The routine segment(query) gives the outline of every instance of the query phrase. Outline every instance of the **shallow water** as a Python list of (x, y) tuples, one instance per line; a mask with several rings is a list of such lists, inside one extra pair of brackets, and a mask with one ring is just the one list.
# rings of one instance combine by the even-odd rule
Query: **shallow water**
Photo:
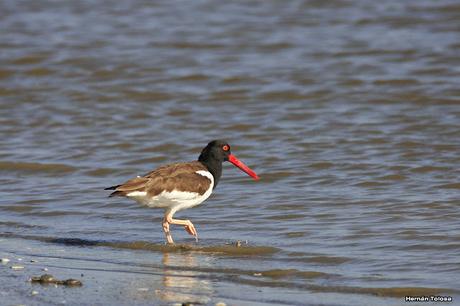
[[(454, 1), (288, 1), (239, 1), (225, 4), (208, 1), (135, 1), (128, 4), (95, 0), (83, 2), (19, 1), (0, 2), (0, 256), (12, 259), (9, 265), (2, 266), (0, 298), (11, 304), (133, 304), (215, 303), (222, 301), (230, 305), (317, 305), (401, 305), (406, 295), (449, 295), (459, 302), (460, 199), (460, 68), (458, 31), (460, 24), (460, 6)], [(173, 227), (173, 235), (179, 246), (165, 247), (161, 226), (162, 210), (145, 209), (126, 199), (109, 198), (103, 189), (166, 163), (196, 159), (202, 147), (214, 138), (226, 138), (234, 153), (262, 177), (257, 183), (230, 165), (225, 165), (223, 178), (212, 196), (199, 207), (176, 214), (193, 221), (201, 238), (197, 244), (181, 227)], [(24, 281), (46, 268), (59, 278), (82, 278), (83, 288), (40, 287)], [(22, 262), (26, 269), (14, 272), (8, 266)]]

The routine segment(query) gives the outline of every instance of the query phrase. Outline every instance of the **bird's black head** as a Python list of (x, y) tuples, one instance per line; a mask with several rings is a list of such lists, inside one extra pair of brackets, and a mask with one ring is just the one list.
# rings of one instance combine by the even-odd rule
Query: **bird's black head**
[(230, 145), (226, 141), (222, 140), (213, 140), (203, 149), (198, 159), (202, 164), (204, 164), (213, 175), (217, 185), (217, 182), (220, 178), (222, 171), (222, 163), (227, 160), (256, 180), (259, 178), (255, 172), (234, 156), (231, 152)]
[(198, 160), (202, 162), (217, 162), (221, 163), (229, 160), (229, 156), (231, 153), (230, 149), (230, 145), (224, 140), (214, 140), (209, 142), (207, 146), (203, 149), (200, 155)]

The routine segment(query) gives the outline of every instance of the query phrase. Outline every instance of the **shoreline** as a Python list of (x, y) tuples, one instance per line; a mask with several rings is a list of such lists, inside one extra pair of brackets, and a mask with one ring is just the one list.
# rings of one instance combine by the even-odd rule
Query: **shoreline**
[[(275, 269), (269, 270), (245, 269), (225, 271), (206, 263), (215, 256), (189, 246), (177, 246), (175, 252), (168, 252), (160, 248), (155, 251), (138, 249), (116, 249), (105, 246), (77, 246), (14, 238), (1, 238), (0, 257), (11, 260), (1, 265), (2, 273), (0, 279), (0, 296), (10, 301), (5, 305), (26, 305), (101, 304), (124, 305), (135, 301), (135, 305), (179, 305), (183, 303), (211, 305), (267, 305), (282, 304), (301, 305), (302, 299), (314, 305), (320, 302), (328, 306), (328, 301), (341, 301), (330, 305), (352, 305), (360, 300), (365, 300), (374, 305), (397, 305), (404, 301), (404, 296), (453, 296), (454, 300), (460, 297), (459, 291), (449, 289), (410, 287), (404, 288), (387, 288), (355, 287), (336, 285), (318, 285), (314, 283), (315, 278), (331, 278), (332, 276), (313, 271), (300, 272), (293, 269)], [(30, 278), (46, 274), (50, 274), (59, 279), (73, 278), (82, 281), (82, 287), (72, 287), (53, 284), (30, 283)], [(243, 293), (242, 288), (251, 292), (264, 292), (259, 301), (253, 294)], [(292, 281), (299, 277), (304, 279), (304, 283)], [(20, 265), (24, 268), (15, 270), (10, 267)], [(236, 258), (244, 255), (232, 255)]]

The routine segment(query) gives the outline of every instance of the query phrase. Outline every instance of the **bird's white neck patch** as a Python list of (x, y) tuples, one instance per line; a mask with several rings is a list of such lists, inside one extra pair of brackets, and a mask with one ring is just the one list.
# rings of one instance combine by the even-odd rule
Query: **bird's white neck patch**
[(211, 181), (212, 186), (214, 183), (214, 178), (212, 174), (208, 171), (202, 170), (196, 171), (197, 174), (204, 176), (210, 179)]

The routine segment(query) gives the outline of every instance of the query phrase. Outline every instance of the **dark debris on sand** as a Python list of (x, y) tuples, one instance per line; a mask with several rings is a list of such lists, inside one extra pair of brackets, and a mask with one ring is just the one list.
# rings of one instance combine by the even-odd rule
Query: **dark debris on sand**
[(39, 283), (43, 285), (48, 284), (52, 284), (68, 286), (81, 286), (83, 285), (81, 281), (75, 279), (59, 280), (55, 278), (50, 274), (42, 274), (44, 275), (31, 277), (29, 281), (33, 283)]

